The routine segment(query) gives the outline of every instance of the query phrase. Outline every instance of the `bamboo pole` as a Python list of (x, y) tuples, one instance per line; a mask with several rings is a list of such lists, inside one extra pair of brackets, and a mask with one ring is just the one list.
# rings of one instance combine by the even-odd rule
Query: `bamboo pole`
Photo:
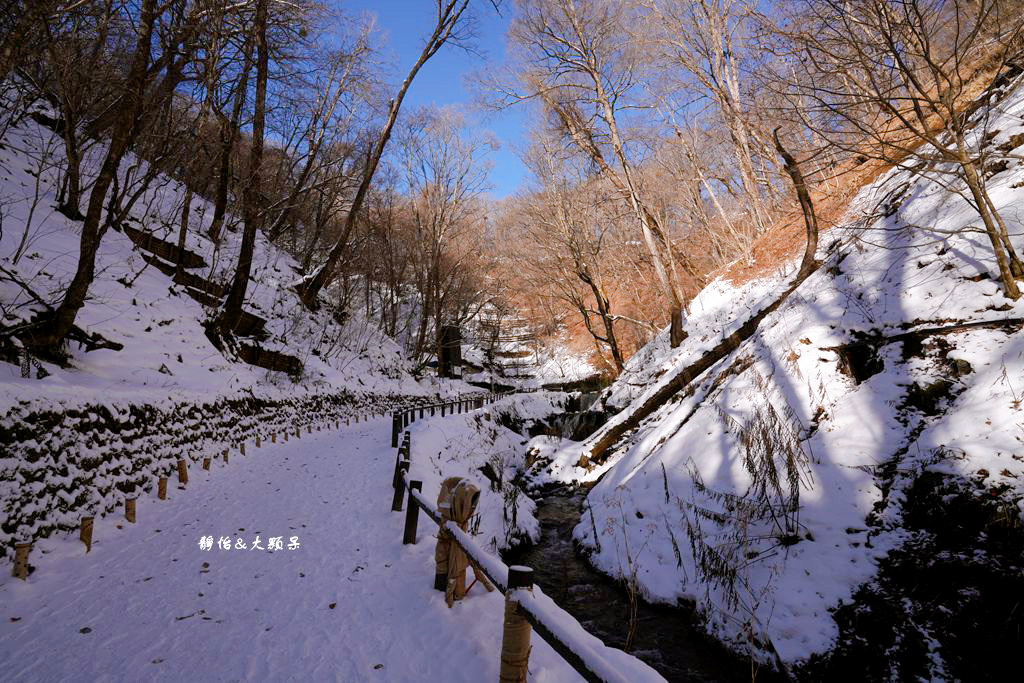
[(15, 543), (15, 555), (14, 566), (12, 576), (26, 581), (29, 572), (28, 557), (33, 543)]
[(80, 540), (85, 544), (87, 553), (91, 551), (92, 537), (94, 525), (94, 517), (92, 516), (82, 517), (81, 523), (80, 536)]
[(499, 679), (500, 683), (525, 683), (527, 674), (530, 650), (531, 627), (524, 614), (522, 609), (511, 597), (514, 590), (522, 588), (532, 592), (533, 580), (533, 569), (521, 566), (511, 566), (508, 573), (508, 591), (506, 595), (500, 663)]

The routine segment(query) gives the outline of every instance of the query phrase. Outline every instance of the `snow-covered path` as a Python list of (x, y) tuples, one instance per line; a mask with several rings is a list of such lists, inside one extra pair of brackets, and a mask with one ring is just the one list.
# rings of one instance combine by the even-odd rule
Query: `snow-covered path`
[[(26, 583), (8, 576), (0, 578), (0, 674), (4, 680), (215, 680), (472, 681), (497, 680), (503, 602), (500, 593), (487, 594), (478, 586), (450, 611), (433, 588), (433, 524), (421, 515), (418, 544), (401, 545), (403, 514), (389, 512), (394, 451), (390, 447), (390, 419), (377, 419), (256, 449), (249, 442), (247, 457), (233, 451), (229, 466), (216, 460), (210, 473), (192, 466), (187, 491), (171, 482), (166, 502), (146, 493), (138, 501), (138, 524), (131, 525), (115, 516), (97, 520), (91, 554), (76, 538), (50, 538), (36, 543), (30, 561), (37, 568)], [(577, 675), (535, 636), (531, 664), (532, 680), (578, 680)], [(218, 549), (219, 539), (228, 536), (250, 548), (257, 535), (264, 550)], [(283, 550), (267, 552), (271, 537), (283, 537)], [(199, 549), (203, 536), (213, 536), (212, 550)], [(287, 549), (292, 536), (298, 536), (299, 548)]]

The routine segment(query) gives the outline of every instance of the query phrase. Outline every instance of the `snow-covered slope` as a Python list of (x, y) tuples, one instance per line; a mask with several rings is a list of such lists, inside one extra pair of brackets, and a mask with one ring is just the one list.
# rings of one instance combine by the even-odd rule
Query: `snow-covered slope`
[[(86, 353), (72, 342), (69, 368), (34, 360), (49, 376), (22, 380), (19, 366), (0, 363), (0, 408), (16, 405), (70, 406), (107, 401), (162, 403), (250, 394), (268, 398), (329, 391), (333, 386), (374, 393), (428, 394), (437, 389), (414, 382), (396, 344), (356, 312), (342, 325), (325, 309), (313, 314), (304, 309), (292, 287), (300, 276), (295, 260), (258, 234), (245, 310), (266, 320), (261, 348), (294, 356), (304, 365), (300, 378), (226, 359), (206, 338), (201, 324), (213, 311), (188, 295), (189, 288), (147, 261), (152, 255), (138, 246), (129, 233), (134, 229), (176, 245), (185, 192), (182, 184), (161, 175), (135, 204), (125, 232), (107, 230), (97, 258), (97, 275), (77, 324), (125, 347), (120, 351), (101, 349)], [(0, 211), (4, 222), (0, 242), (0, 298), (4, 326), (14, 327), (40, 309), (32, 294), (51, 304), (57, 303), (77, 264), (79, 224), (55, 210), (63, 143), (51, 131), (27, 118), (8, 131), (0, 149)], [(212, 220), (213, 206), (201, 198), (193, 198), (185, 247), (205, 265), (189, 268), (187, 274), (221, 288), (230, 285), (242, 233), (230, 216), (222, 244), (216, 245), (206, 234)], [(122, 188), (145, 173), (147, 164), (129, 156), (122, 164)], [(95, 146), (83, 165), (90, 177), (103, 150)]]
[[(559, 480), (597, 481), (575, 534), (600, 569), (617, 576), (633, 566), (646, 597), (659, 601), (694, 600), (713, 634), (768, 661), (798, 667), (840, 643), (854, 642), (857, 625), (836, 608), (873, 594), (888, 596), (901, 614), (882, 626), (868, 645), (894, 662), (906, 654), (907, 668), (889, 675), (959, 676), (961, 635), (973, 629), (958, 614), (977, 609), (971, 575), (961, 572), (960, 603), (904, 594), (887, 578), (913, 542), (918, 553), (955, 556), (970, 565), (990, 527), (969, 528), (955, 546), (936, 544), (946, 521), (942, 503), (969, 498), (998, 525), (1019, 529), (1024, 503), (1024, 301), (1003, 297), (990, 245), (966, 200), (933, 182), (896, 169), (863, 190), (852, 205), (846, 225), (822, 235), (824, 265), (762, 322), (756, 334), (620, 440), (603, 463), (581, 468), (579, 460), (592, 441), (560, 451), (544, 476)], [(602, 397), (617, 421), (786, 289), (796, 262), (776, 275), (740, 285), (717, 279), (690, 303), (686, 342), (670, 351), (665, 333), (632, 358), (625, 372)], [(1019, 157), (1024, 125), (1024, 94), (1019, 90), (988, 112), (989, 149), (1010, 149), (1007, 167), (987, 180), (992, 199), (1008, 225), (1018, 253), (1024, 251), (1024, 166)], [(1020, 574), (1020, 556), (988, 556), (1009, 577)], [(936, 503), (932, 520), (921, 520), (907, 511)], [(996, 670), (1008, 655), (1004, 652), (980, 660)], [(943, 609), (955, 618), (944, 624)]]

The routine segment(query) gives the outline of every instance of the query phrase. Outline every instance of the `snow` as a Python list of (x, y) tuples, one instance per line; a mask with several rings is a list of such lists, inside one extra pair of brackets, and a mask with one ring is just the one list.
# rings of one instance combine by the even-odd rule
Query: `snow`
[[(923, 350), (902, 342), (877, 343), (880, 371), (859, 384), (841, 371), (837, 346), (967, 321), (996, 321), (1024, 317), (1024, 301), (1004, 298), (987, 236), (969, 228), (980, 221), (965, 198), (897, 168), (862, 190), (850, 208), (846, 223), (821, 235), (823, 266), (762, 323), (752, 338), (668, 401), (613, 447), (606, 462), (583, 468), (578, 462), (602, 434), (787, 288), (798, 263), (790, 261), (779, 273), (737, 286), (719, 277), (688, 305), (687, 340), (677, 349), (668, 348), (667, 330), (630, 360), (620, 378), (601, 396), (600, 406), (614, 412), (606, 426), (585, 442), (558, 448), (537, 444), (553, 461), (534, 481), (590, 482), (588, 507), (574, 533), (599, 569), (619, 578), (635, 572), (645, 598), (661, 602), (693, 601), (713, 635), (758, 659), (790, 667), (830, 648), (839, 633), (830, 613), (876, 574), (878, 562), (908, 539), (901, 525), (903, 490), (923, 471), (944, 472), (983, 484), (982, 491), (1024, 511), (1024, 332), (979, 328), (927, 338)], [(728, 504), (729, 496), (744, 496), (755, 482), (744, 462), (743, 430), (766, 422), (770, 407), (784, 427), (773, 441), (792, 445), (802, 456), (799, 515), (791, 545), (780, 545), (771, 518), (744, 518), (744, 508)], [(1024, 163), (1011, 158), (1009, 168), (988, 180), (991, 197), (1006, 221), (1018, 253), (1024, 251), (1024, 219), (1016, 209), (1024, 199)], [(1018, 91), (989, 113), (993, 148), (1024, 131), (1024, 92)], [(733, 559), (736, 594), (700, 571), (692, 535)], [(930, 410), (914, 400), (946, 382), (950, 389)], [(893, 481), (883, 482), (880, 465), (896, 463)], [(934, 653), (933, 673), (942, 672), (941, 653)]]
[[(433, 524), (422, 518), (416, 545), (401, 545), (404, 515), (389, 512), (393, 453), (389, 446), (390, 419), (378, 419), (254, 450), (208, 472), (192, 471), (186, 491), (171, 486), (166, 502), (147, 494), (138, 503), (138, 524), (131, 525), (111, 517), (96, 520), (92, 553), (74, 537), (37, 540), (30, 561), (36, 568), (27, 581), (0, 577), (0, 666), (7, 680), (99, 679), (110, 680), (453, 680), (476, 681), (497, 679), (504, 604), (501, 594), (476, 589), (449, 610), (441, 593), (433, 590)], [(536, 635), (530, 661), (531, 681), (573, 681), (580, 677)], [(250, 544), (258, 534), (265, 548), (270, 537), (283, 537), (283, 551), (218, 550), (221, 535)], [(200, 550), (199, 540), (213, 536), (213, 550)], [(299, 548), (288, 550), (291, 536), (298, 536)]]
[[(72, 343), (69, 369), (41, 361), (49, 377), (22, 379), (17, 365), (0, 364), (0, 409), (74, 407), (92, 403), (168, 405), (242, 395), (265, 398), (324, 393), (335, 387), (377, 394), (428, 395), (465, 393), (471, 388), (459, 381), (416, 382), (398, 345), (382, 333), (355, 308), (344, 326), (337, 323), (326, 308), (315, 314), (304, 309), (291, 285), (302, 276), (298, 262), (258, 234), (245, 310), (267, 319), (264, 348), (297, 356), (306, 367), (297, 382), (282, 374), (227, 360), (207, 339), (201, 324), (212, 312), (186, 294), (186, 288), (144, 260), (147, 255), (123, 232), (107, 230), (98, 252), (95, 279), (76, 324), (125, 346), (121, 351), (102, 349), (86, 353)], [(63, 156), (61, 139), (30, 119), (8, 130), (0, 147), (0, 265), (49, 303), (57, 303), (77, 264), (80, 224), (56, 212), (57, 163)], [(229, 215), (222, 245), (215, 245), (206, 235), (214, 209), (205, 199), (193, 198), (185, 246), (209, 264), (187, 272), (223, 286), (231, 283), (242, 232), (235, 218)], [(127, 225), (176, 244), (185, 191), (180, 183), (162, 175), (135, 205)], [(7, 278), (0, 278), (0, 302), (7, 327), (29, 319), (40, 308), (27, 292)], [(145, 172), (146, 164), (130, 156), (122, 163), (122, 186)], [(103, 146), (93, 146), (82, 165), (87, 178), (97, 169)], [(17, 263), (14, 259), (24, 235), (28, 239)]]

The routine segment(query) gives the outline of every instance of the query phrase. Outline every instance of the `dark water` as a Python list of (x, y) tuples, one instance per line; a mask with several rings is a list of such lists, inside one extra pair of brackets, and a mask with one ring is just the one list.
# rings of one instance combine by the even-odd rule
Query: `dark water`
[[(597, 572), (575, 551), (572, 541), (572, 530), (580, 518), (584, 492), (554, 489), (539, 500), (537, 515), (541, 525), (542, 536), (538, 544), (529, 548), (519, 548), (504, 555), (507, 563), (533, 567), (535, 582), (564, 609), (574, 616), (586, 630), (611, 646), (623, 649), (627, 635), (630, 609), (628, 594), (622, 585)], [(690, 609), (641, 603), (638, 608), (636, 632), (631, 653), (655, 668), (669, 681), (750, 681), (753, 673), (749, 662), (731, 653), (703, 633)], [(782, 680), (776, 675), (763, 669), (756, 672), (756, 681)]]

